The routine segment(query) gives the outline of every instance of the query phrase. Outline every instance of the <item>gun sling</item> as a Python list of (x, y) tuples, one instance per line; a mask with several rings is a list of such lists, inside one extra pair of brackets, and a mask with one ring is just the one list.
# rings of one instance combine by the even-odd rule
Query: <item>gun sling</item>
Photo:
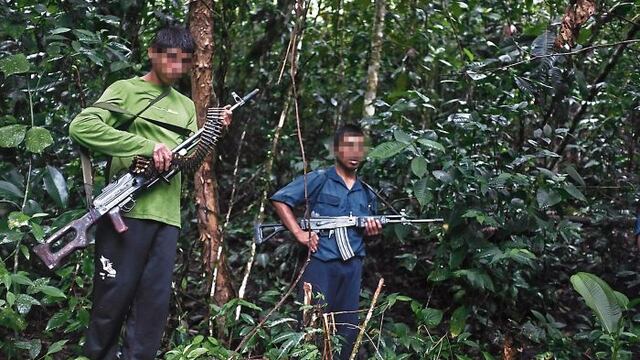
[[(140, 111), (136, 114), (130, 112), (114, 104), (107, 102), (97, 102), (89, 106), (106, 110), (112, 112), (130, 116), (130, 118), (114, 128), (123, 131), (128, 131), (133, 122), (137, 117), (185, 137), (189, 136), (191, 132), (190, 130), (174, 125), (161, 122), (141, 115), (152, 106), (165, 97), (170, 93), (171, 88), (167, 87), (158, 96), (153, 99)], [(92, 203), (93, 185), (93, 178), (91, 158), (87, 149), (80, 146), (79, 149), (86, 205), (88, 209)], [(110, 176), (111, 159), (109, 159), (105, 170), (106, 178)]]

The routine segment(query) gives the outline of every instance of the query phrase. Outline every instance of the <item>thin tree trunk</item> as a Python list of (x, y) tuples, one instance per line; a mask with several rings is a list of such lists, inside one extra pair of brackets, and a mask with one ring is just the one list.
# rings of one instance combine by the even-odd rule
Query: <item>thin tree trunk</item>
[[(215, 268), (218, 272), (215, 283), (211, 285), (210, 295), (217, 305), (225, 304), (233, 295), (233, 289), (231, 284), (230, 275), (222, 249), (218, 218), (219, 213), (217, 180), (213, 170), (213, 164), (214, 158), (210, 154), (196, 174), (194, 179), (198, 224), (198, 228), (203, 247), (203, 263), (206, 274), (211, 274)], [(195, 103), (198, 126), (201, 127), (205, 121), (205, 113), (207, 108), (218, 103), (212, 91), (212, 85), (213, 31), (213, 0), (206, 1), (198, 1), (190, 3), (189, 22), (190, 31), (194, 38), (196, 44), (196, 48), (193, 58), (192, 81), (192, 97)], [(219, 256), (218, 251), (222, 251)]]
[[(264, 176), (268, 179), (271, 175), (281, 132), (291, 105), (292, 99), (292, 91), (290, 87), (277, 125), (273, 135), (273, 140), (271, 148), (265, 167)], [(249, 259), (247, 262), (242, 282), (238, 294), (238, 298), (243, 299), (245, 295), (246, 288), (256, 254), (256, 246), (255, 241), (251, 241), (251, 250)], [(263, 187), (262, 194), (260, 198), (259, 212), (257, 218), (257, 222), (261, 224), (265, 216), (265, 209), (267, 204), (269, 187), (266, 183)], [(241, 308), (239, 305), (236, 309), (236, 320), (239, 320)]]
[(382, 49), (383, 37), (384, 19), (386, 11), (386, 5), (385, 0), (376, 0), (375, 5), (376, 11), (375, 11), (373, 27), (371, 50), (371, 56), (369, 62), (367, 77), (367, 88), (364, 99), (363, 114), (363, 118), (372, 117), (375, 113), (375, 109), (373, 102), (375, 99), (378, 85), (378, 81)]

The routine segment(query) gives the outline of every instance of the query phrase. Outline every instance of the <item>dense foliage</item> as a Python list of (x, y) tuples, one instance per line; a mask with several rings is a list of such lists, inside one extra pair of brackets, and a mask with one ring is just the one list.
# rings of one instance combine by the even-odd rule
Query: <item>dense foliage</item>
[[(639, 269), (633, 236), (638, 160), (636, 147), (640, 133), (640, 34), (640, 4), (622, 1), (596, 1), (595, 13), (574, 30), (575, 43), (571, 48), (555, 45), (567, 7), (590, 1), (538, 0), (514, 1), (443, 1), (387, 0), (379, 81), (374, 117), (362, 117), (375, 7), (372, 1), (353, 0), (252, 2), (225, 0), (214, 2), (214, 91), (220, 103), (232, 102), (231, 93), (261, 88), (260, 98), (234, 115), (234, 124), (219, 146), (217, 164), (221, 221), (230, 210), (230, 221), (224, 224), (225, 249), (237, 289), (251, 255), (252, 223), (260, 213), (260, 199), (302, 172), (304, 166), (291, 94), (295, 92), (308, 169), (331, 165), (330, 135), (339, 123), (360, 122), (367, 128), (373, 148), (360, 174), (396, 207), (418, 217), (445, 217), (445, 226), (393, 226), (367, 244), (362, 310), (367, 311), (380, 276), (386, 281), (366, 330), (361, 353), (364, 358), (405, 359), (523, 359), (630, 358), (640, 353)], [(76, 150), (67, 135), (69, 120), (113, 82), (147, 70), (146, 46), (159, 25), (169, 21), (187, 22), (188, 5), (173, 1), (60, 1), (0, 0), (0, 60), (0, 349), (3, 359), (64, 359), (78, 357), (91, 303), (92, 251), (77, 253), (56, 273), (47, 272), (29, 250), (55, 229), (82, 214), (84, 208), (81, 171)], [(321, 358), (322, 324), (300, 329), (296, 324), (299, 307), (290, 296), (250, 339), (245, 336), (273, 308), (294, 280), (308, 253), (285, 237), (258, 247), (245, 298), (218, 305), (210, 300), (196, 228), (188, 225), (181, 233), (172, 311), (162, 348), (164, 359), (226, 358)], [(300, 31), (294, 90), (285, 54), (293, 31)], [(192, 195), (183, 193), (183, 224), (191, 224), (195, 220)], [(177, 87), (188, 95), (190, 88), (187, 78)], [(97, 171), (98, 192), (105, 178)], [(277, 125), (284, 111), (285, 121), (281, 130)], [(97, 155), (99, 169), (105, 161)]]

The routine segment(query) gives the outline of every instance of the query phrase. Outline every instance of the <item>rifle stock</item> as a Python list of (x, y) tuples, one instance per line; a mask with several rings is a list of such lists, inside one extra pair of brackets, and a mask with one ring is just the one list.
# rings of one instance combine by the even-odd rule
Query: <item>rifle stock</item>
[[(285, 226), (276, 223), (268, 224), (254, 223), (254, 240), (257, 245), (267, 241), (280, 232), (286, 230)], [(271, 230), (272, 232), (265, 236), (265, 230)]]
[[(82, 217), (64, 226), (47, 239), (44, 243), (38, 245), (33, 248), (34, 253), (38, 256), (49, 269), (52, 270), (58, 267), (63, 259), (74, 251), (88, 246), (89, 242), (87, 236), (87, 230), (97, 221), (100, 216), (93, 208), (89, 212)], [(76, 234), (73, 240), (64, 245), (60, 250), (53, 252), (51, 246), (72, 232)]]

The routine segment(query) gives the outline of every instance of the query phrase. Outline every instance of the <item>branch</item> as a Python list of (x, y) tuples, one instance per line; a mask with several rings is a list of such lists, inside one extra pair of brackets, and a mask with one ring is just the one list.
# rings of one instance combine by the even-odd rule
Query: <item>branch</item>
[(563, 156), (562, 155), (572, 136), (576, 129), (578, 124), (586, 112), (588, 103), (594, 99), (598, 91), (597, 84), (601, 83), (608, 75), (619, 60), (628, 44), (640, 41), (640, 39), (633, 39), (634, 35), (640, 30), (640, 24), (636, 24), (628, 31), (626, 40), (619, 43), (618, 46), (601, 72), (593, 82), (589, 93), (580, 106), (576, 114), (572, 118), (569, 130), (562, 141), (554, 150), (555, 153), (561, 155), (561, 157), (552, 159), (549, 168), (553, 168)]
[(602, 44), (585, 47), (580, 49), (567, 52), (550, 54), (535, 56), (531, 58), (523, 60), (510, 64), (499, 67), (488, 71), (483, 74), (492, 74), (498, 71), (505, 70), (523, 64), (532, 62), (543, 58), (554, 57), (567, 56), (579, 54), (584, 52), (598, 48), (605, 48), (617, 46), (625, 46), (629, 44), (639, 43), (640, 39), (630, 39), (629, 36), (627, 40), (611, 43)]
[(351, 353), (349, 360), (355, 360), (356, 356), (362, 340), (366, 327), (372, 316), (373, 310), (377, 301), (379, 295), (381, 291), (384, 284), (384, 278), (380, 278), (378, 285), (372, 299), (370, 307), (364, 322), (357, 337), (356, 341)]

